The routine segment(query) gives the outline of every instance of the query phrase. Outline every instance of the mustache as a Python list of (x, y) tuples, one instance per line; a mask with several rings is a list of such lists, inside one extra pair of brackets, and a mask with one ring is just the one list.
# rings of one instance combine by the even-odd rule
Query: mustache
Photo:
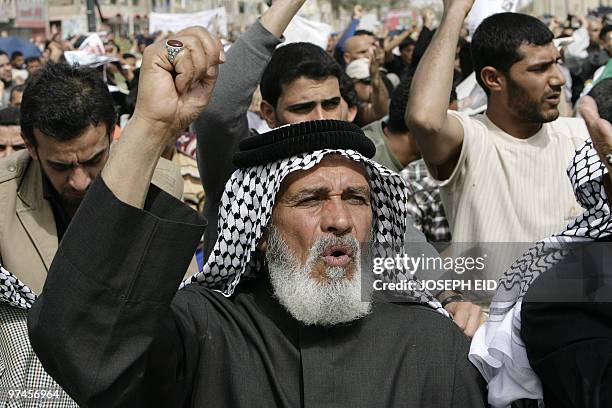
[(551, 91), (545, 93), (543, 97), (543, 99), (546, 99), (552, 96), (560, 96), (562, 91), (562, 89), (560, 86), (558, 89), (556, 88), (551, 89)]
[(351, 258), (357, 254), (360, 248), (359, 244), (355, 236), (351, 234), (341, 236), (329, 235), (318, 238), (312, 246), (311, 249), (311, 255), (318, 257), (325, 255), (331, 249), (341, 247), (339, 248), (345, 247), (348, 251), (348, 255), (350, 254)]

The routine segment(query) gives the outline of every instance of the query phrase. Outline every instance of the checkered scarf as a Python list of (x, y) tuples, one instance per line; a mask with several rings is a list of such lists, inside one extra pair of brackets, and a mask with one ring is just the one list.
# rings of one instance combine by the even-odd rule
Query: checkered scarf
[(586, 211), (570, 223), (564, 231), (538, 242), (511, 265), (499, 281), (499, 288), (493, 300), (491, 307), (491, 316), (503, 315), (518, 301), (522, 300), (528, 289), (539, 276), (561, 261), (567, 254), (568, 244), (585, 241), (589, 241), (606, 237), (612, 234), (612, 216), (602, 178), (608, 172), (589, 139), (582, 147), (577, 150), (567, 172), (574, 189), (577, 200)]
[(35, 293), (22, 282), (17, 277), (0, 265), (0, 303), (26, 310), (32, 306), (37, 297)]
[[(406, 227), (406, 187), (400, 176), (366, 157), (354, 150), (324, 149), (279, 160), (266, 164), (236, 170), (226, 185), (219, 210), (218, 239), (203, 269), (182, 283), (181, 287), (190, 284), (202, 284), (227, 296), (231, 296), (241, 278), (252, 274), (259, 269), (254, 254), (258, 243), (271, 218), (276, 195), (285, 177), (294, 171), (310, 169), (321, 161), (326, 154), (338, 154), (365, 165), (371, 188), (371, 197), (373, 216), (373, 239), (375, 244), (385, 244), (397, 249), (403, 246)], [(427, 291), (415, 291), (406, 294), (431, 307), (446, 315), (439, 302)], [(388, 281), (399, 280), (394, 271), (386, 271), (383, 277)]]
[(521, 327), (521, 311), (522, 301), (530, 286), (544, 273), (559, 263), (568, 255), (572, 243), (587, 242), (612, 235), (612, 215), (603, 183), (603, 176), (609, 172), (601, 160), (590, 139), (576, 152), (567, 172), (578, 201), (586, 211), (569, 224), (564, 231), (538, 242), (513, 263), (500, 279), (498, 288), (491, 304), (489, 319), (477, 332), (473, 339), (469, 355), (470, 359), (488, 381), (489, 403), (494, 407), (508, 406), (514, 401), (524, 398), (538, 400), (542, 400), (543, 396), (541, 384), (537, 376), (530, 367), (524, 344), (520, 335)]

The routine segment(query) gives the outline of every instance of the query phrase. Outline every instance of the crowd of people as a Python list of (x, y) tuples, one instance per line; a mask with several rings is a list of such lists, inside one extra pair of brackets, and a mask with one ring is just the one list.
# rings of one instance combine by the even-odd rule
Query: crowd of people
[[(104, 59), (89, 66), (68, 63), (64, 52), (79, 49), (86, 36), (35, 41), (39, 55), (0, 51), (0, 368), (1, 406), (186, 406), (251, 407), (255, 406), (562, 407), (602, 408), (612, 405), (612, 293), (607, 246), (612, 230), (612, 17), (607, 11), (565, 19), (506, 12), (490, 15), (469, 31), (466, 22), (474, 0), (448, 0), (439, 19), (428, 9), (415, 24), (402, 30), (362, 29), (363, 8), (356, 5), (347, 28), (330, 36), (326, 49), (309, 42), (283, 43), (283, 33), (306, 0), (276, 0), (245, 32), (225, 39), (200, 27), (128, 39), (102, 34)], [(437, 279), (440, 283), (464, 274), (444, 268), (414, 270), (409, 278), (397, 265), (374, 277), (369, 269), (372, 253), (414, 251), (441, 259), (483, 255), (491, 243), (517, 244), (519, 254), (490, 254), (483, 276), (497, 282), (496, 289), (481, 293), (443, 286), (372, 292), (370, 279), (381, 279), (388, 285)]]

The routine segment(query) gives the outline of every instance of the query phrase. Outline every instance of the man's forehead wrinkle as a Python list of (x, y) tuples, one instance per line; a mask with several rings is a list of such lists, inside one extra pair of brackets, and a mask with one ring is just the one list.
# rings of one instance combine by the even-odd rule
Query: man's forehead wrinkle
[[(84, 163), (94, 158), (108, 149), (110, 141), (103, 141), (108, 139), (104, 138), (94, 144), (80, 143), (78, 145), (68, 148), (66, 144), (62, 143), (54, 143), (46, 144), (45, 146), (48, 150), (46, 151), (47, 157), (47, 161), (54, 162), (61, 164), (67, 164)], [(40, 152), (41, 146), (40, 142), (37, 147)]]
[[(302, 188), (296, 191), (289, 193), (291, 197), (300, 197), (309, 195), (313, 194), (322, 195), (326, 195), (331, 193), (333, 191), (327, 186), (320, 185), (322, 186), (306, 187)], [(364, 184), (362, 185), (355, 184), (353, 185), (348, 185), (342, 189), (341, 193), (348, 192), (358, 192), (365, 193), (370, 191), (369, 185)]]
[[(281, 85), (282, 92), (281, 93), (280, 98), (284, 100), (286, 106), (288, 106), (316, 101), (341, 97), (339, 83), (336, 77), (330, 77), (319, 79), (315, 79), (302, 76), (292, 81)], [(313, 93), (318, 94), (330, 86), (329, 80), (335, 80), (336, 84), (338, 84), (334, 89), (333, 94), (319, 95), (313, 95)]]
[[(543, 45), (539, 45), (524, 43), (517, 49), (517, 54), (521, 57), (516, 63), (523, 61), (530, 65), (556, 60), (560, 57), (560, 52), (552, 43)], [(533, 50), (532, 52), (528, 52), (528, 50)]]
[[(60, 162), (65, 160), (68, 157), (70, 157), (70, 162), (78, 161), (80, 163), (87, 161), (106, 150), (106, 147), (98, 147), (97, 144), (93, 148), (89, 146), (85, 146), (74, 149), (64, 150), (60, 147), (56, 149), (52, 153), (49, 157), (49, 161), (56, 161)], [(87, 154), (87, 157), (78, 157), (84, 155), (82, 154)], [(88, 149), (91, 149), (91, 152), (87, 152)]]
[(303, 100), (298, 101), (294, 102), (287, 106), (288, 109), (292, 108), (301, 107), (313, 106), (318, 103), (335, 102), (340, 102), (341, 96), (332, 96), (324, 98), (318, 98), (314, 99), (308, 95), (306, 95)]

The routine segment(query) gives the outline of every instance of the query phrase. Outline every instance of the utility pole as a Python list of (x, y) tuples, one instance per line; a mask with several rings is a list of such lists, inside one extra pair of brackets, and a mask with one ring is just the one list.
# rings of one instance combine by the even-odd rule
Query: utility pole
[(86, 1), (87, 9), (88, 31), (91, 32), (95, 32), (97, 31), (96, 26), (95, 5), (95, 0), (88, 0)]

